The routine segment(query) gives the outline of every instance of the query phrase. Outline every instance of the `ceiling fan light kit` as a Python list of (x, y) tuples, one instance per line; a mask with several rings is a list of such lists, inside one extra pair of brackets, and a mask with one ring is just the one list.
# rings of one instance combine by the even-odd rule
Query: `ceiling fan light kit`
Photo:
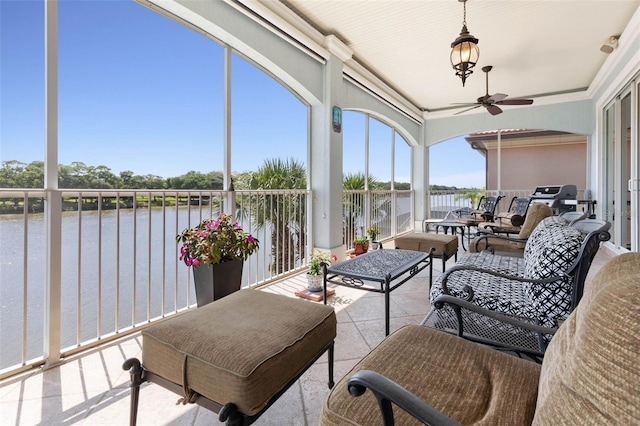
[(450, 59), (452, 67), (456, 70), (456, 75), (460, 77), (464, 87), (467, 77), (473, 72), (471, 68), (475, 67), (479, 57), (479, 51), (478, 44), (479, 40), (469, 33), (466, 23), (466, 0), (458, 0), (463, 3), (464, 16), (463, 17), (463, 25), (460, 34), (451, 45), (452, 51), (451, 49)]

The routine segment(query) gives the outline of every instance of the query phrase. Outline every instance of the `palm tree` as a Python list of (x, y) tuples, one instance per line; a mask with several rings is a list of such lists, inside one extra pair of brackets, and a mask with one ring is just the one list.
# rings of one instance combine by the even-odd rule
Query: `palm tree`
[[(363, 219), (365, 215), (365, 194), (363, 192), (350, 195), (343, 195), (344, 216), (345, 226), (343, 233), (343, 239), (346, 244), (352, 243), (356, 235), (358, 221)], [(343, 178), (343, 190), (365, 191), (365, 177), (364, 173), (358, 172), (356, 173), (348, 173)], [(367, 181), (369, 189), (374, 189), (378, 184), (377, 178), (369, 176)]]
[[(278, 274), (293, 269), (296, 265), (296, 261), (305, 257), (306, 235), (306, 204), (305, 197), (293, 194), (282, 194), (268, 195), (259, 195), (252, 205), (251, 212), (259, 229), (269, 225), (271, 234), (271, 243), (272, 271)], [(250, 188), (255, 190), (298, 189), (306, 189), (306, 169), (304, 164), (293, 159), (283, 160), (279, 159), (266, 159), (263, 165), (250, 176)]]
[(471, 203), (471, 207), (475, 209), (475, 207), (482, 196), (486, 194), (484, 188), (480, 189), (476, 188), (471, 188), (455, 194), (454, 201), (464, 200), (465, 199), (469, 199)]

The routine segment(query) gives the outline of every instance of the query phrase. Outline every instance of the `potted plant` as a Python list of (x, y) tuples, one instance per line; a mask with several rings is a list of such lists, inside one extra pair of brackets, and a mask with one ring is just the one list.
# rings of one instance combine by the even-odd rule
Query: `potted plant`
[(354, 248), (354, 252), (357, 256), (358, 255), (365, 253), (368, 251), (369, 242), (367, 236), (362, 236), (364, 237), (359, 237), (354, 239), (353, 242)]
[(186, 229), (176, 236), (177, 243), (181, 243), (179, 259), (189, 267), (193, 267), (194, 280), (198, 307), (229, 294), (240, 289), (241, 283), (243, 262), (259, 248), (259, 241), (253, 235), (245, 233), (240, 225), (234, 221), (226, 214), (222, 213), (217, 219), (205, 219), (194, 228)]
[(331, 265), (332, 261), (336, 261), (337, 257), (328, 251), (314, 249), (309, 258), (309, 270), (307, 274), (308, 287), (309, 291), (316, 292), (322, 291), (323, 287), (323, 269), (322, 264)]
[(366, 232), (371, 242), (373, 250), (378, 249), (379, 243), (377, 239), (380, 233), (380, 231), (377, 225), (376, 224), (372, 224), (369, 228), (367, 228)]

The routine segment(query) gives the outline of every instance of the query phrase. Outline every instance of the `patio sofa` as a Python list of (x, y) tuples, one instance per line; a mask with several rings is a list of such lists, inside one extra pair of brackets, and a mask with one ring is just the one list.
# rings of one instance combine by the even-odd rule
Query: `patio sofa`
[(457, 263), (434, 281), (430, 295), (433, 308), (421, 324), (440, 329), (483, 343), (536, 356), (543, 356), (550, 337), (549, 333), (527, 331), (512, 327), (501, 316), (523, 320), (547, 328), (557, 327), (559, 321), (566, 319), (582, 297), (585, 280), (593, 259), (603, 241), (609, 240), (610, 236), (606, 231), (598, 230), (585, 234), (561, 218), (554, 216), (545, 219), (538, 225), (527, 241), (522, 258), (496, 255), (485, 252), (464, 254)]
[(616, 257), (607, 263), (595, 277), (576, 309), (557, 330), (541, 364), (515, 357), (434, 329), (413, 325), (404, 326), (386, 338), (337, 383), (324, 403), (320, 424), (327, 426), (342, 425), (391, 425), (437, 424), (442, 425), (563, 425), (568, 424), (627, 425), (640, 423), (640, 370), (637, 365), (640, 348), (640, 253), (628, 253)]

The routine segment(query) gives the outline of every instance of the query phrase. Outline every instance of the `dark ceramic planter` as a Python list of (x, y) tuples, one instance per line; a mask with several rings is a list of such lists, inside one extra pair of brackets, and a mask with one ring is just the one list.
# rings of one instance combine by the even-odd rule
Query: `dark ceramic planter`
[(197, 306), (199, 307), (226, 296), (240, 289), (242, 280), (243, 261), (239, 260), (234, 260), (211, 265), (206, 265), (193, 268), (194, 281), (195, 287)]

